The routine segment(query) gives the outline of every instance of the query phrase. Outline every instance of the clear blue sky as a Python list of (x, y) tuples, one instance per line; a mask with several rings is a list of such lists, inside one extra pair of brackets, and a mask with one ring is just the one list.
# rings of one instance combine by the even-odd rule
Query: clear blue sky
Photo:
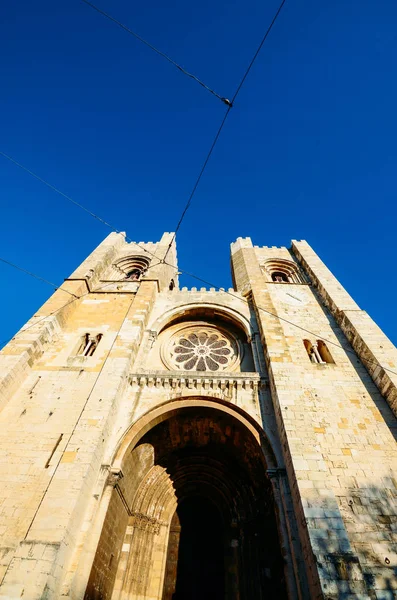
[[(288, 245), (291, 239), (307, 239), (356, 300), (397, 343), (396, 297), (397, 293), (395, 228), (396, 212), (397, 3), (392, 0), (334, 0), (330, 2), (288, 0), (240, 94), (225, 127), (177, 239), (180, 267), (227, 288), (231, 283), (229, 268), (229, 244), (239, 236), (250, 236), (257, 245)], [(112, 223), (136, 241), (157, 241), (164, 231), (173, 231), (225, 109), (223, 104), (140, 43), (80, 1), (16, 0), (2, 4), (0, 20), (1, 78), (0, 149)], [(97, 0), (97, 4), (131, 27), (223, 95), (231, 97), (277, 7), (278, 0), (159, 1)], [(106, 228), (0, 156), (1, 196), (1, 256), (59, 284), (109, 232)], [(1, 264), (2, 281), (0, 341), (10, 337), (51, 294), (51, 288)], [(185, 277), (181, 285), (201, 285)]]

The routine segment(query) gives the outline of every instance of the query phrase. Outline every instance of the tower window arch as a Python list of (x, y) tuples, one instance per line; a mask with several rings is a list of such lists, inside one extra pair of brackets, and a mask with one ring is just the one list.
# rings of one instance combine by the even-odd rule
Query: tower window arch
[(146, 257), (140, 256), (128, 256), (114, 263), (113, 267), (124, 280), (129, 281), (140, 281), (145, 275), (149, 267), (150, 261)]
[(323, 362), (328, 363), (334, 363), (334, 361), (330, 352), (326, 344), (323, 340), (319, 340), (318, 339), (317, 344), (318, 351)]
[(272, 281), (277, 282), (279, 283), (284, 282), (288, 283), (288, 276), (284, 273), (280, 271), (275, 271), (271, 273)]
[(316, 340), (314, 343), (307, 339), (304, 339), (303, 342), (307, 353), (310, 360), (313, 364), (334, 364), (335, 362), (332, 357), (325, 342), (321, 340)]
[(82, 336), (80, 344), (77, 353), (77, 355), (81, 356), (88, 357), (92, 356), (96, 350), (99, 343), (103, 336), (102, 334), (92, 335), (89, 333), (87, 333)]
[(298, 267), (294, 262), (283, 259), (271, 259), (262, 264), (262, 270), (269, 282), (280, 283), (285, 283), (302, 284), (306, 283)]
[(133, 269), (127, 273), (125, 279), (127, 280), (136, 281), (140, 280), (140, 279), (142, 275), (142, 270), (138, 268), (134, 268), (136, 269)]

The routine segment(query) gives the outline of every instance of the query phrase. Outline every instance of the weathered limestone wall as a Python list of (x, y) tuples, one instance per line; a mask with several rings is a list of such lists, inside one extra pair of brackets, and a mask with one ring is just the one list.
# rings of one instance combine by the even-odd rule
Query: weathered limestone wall
[[(130, 365), (138, 350), (148, 317), (158, 292), (167, 282), (164, 272), (157, 280), (153, 274), (138, 285), (132, 281), (129, 290), (116, 293), (104, 287), (101, 278), (111, 263), (122, 253), (139, 254), (139, 250), (125, 242), (123, 234), (111, 234), (74, 273), (2, 352), (0, 360), (2, 401), (0, 416), (0, 598), (55, 598), (68, 595), (69, 581), (73, 579), (86, 532), (80, 528), (87, 514), (96, 512), (95, 490), (102, 492), (105, 479), (102, 466), (106, 442), (113, 432), (113, 428), (128, 380)], [(88, 331), (103, 334), (94, 356), (88, 358), (74, 356), (81, 336)], [(165, 233), (159, 245), (150, 245), (152, 251), (162, 256), (172, 236)], [(170, 261), (176, 258), (174, 246), (170, 253)], [(175, 269), (164, 267), (173, 276)]]
[[(319, 267), (320, 262), (306, 243), (294, 244), (293, 249), (298, 245), (307, 258), (300, 261), (311, 280), (316, 272), (319, 290), (328, 289), (329, 300), (323, 304), (315, 289), (307, 285), (268, 282), (259, 266), (268, 258), (295, 259), (286, 248), (253, 248), (250, 239), (246, 237), (232, 245), (234, 276), (239, 290), (251, 293), (261, 331), (269, 372), (270, 383), (287, 470), (292, 489), (310, 583), (312, 597), (342, 598), (394, 598), (396, 555), (395, 523), (397, 519), (396, 472), (395, 420), (386, 402), (374, 384), (365, 366), (352, 351), (350, 343), (326, 307), (333, 303), (349, 312), (350, 323), (360, 323), (361, 330), (353, 335), (367, 339), (367, 350), (376, 353), (375, 325), (368, 319), (368, 332), (358, 317), (353, 302), (336, 280), (330, 281)], [(303, 338), (315, 342), (323, 337), (336, 364), (312, 364), (303, 345)], [(394, 363), (394, 355), (388, 353), (384, 344), (383, 365)], [(289, 323), (300, 325), (302, 330)]]
[[(253, 372), (215, 373), (203, 373), (166, 370), (159, 360), (158, 342), (161, 343), (161, 331), (176, 319), (183, 317), (189, 318), (193, 310), (193, 320), (226, 317), (240, 323), (241, 329), (254, 338), (257, 332), (255, 317), (244, 299), (236, 292), (232, 296), (223, 292), (174, 289), (170, 291), (165, 290), (157, 295), (142, 339), (137, 357), (131, 366), (129, 380), (112, 433), (107, 442), (103, 460), (105, 464), (113, 464), (114, 453), (129, 426), (154, 409), (175, 398), (193, 405), (198, 396), (202, 400), (218, 398), (244, 410), (263, 427), (270, 442), (269, 447), (270, 467), (280, 465), (282, 455), (277, 436), (277, 430), (267, 382), (265, 367), (257, 347), (254, 353), (257, 370)], [(117, 545), (121, 541), (113, 535), (112, 529), (107, 526), (105, 531), (97, 531), (97, 537), (89, 542), (90, 549), (101, 545), (101, 534), (108, 537), (106, 559), (97, 556), (95, 563), (103, 566), (112, 553), (119, 557)], [(131, 496), (129, 490), (130, 482), (139, 479), (139, 468), (132, 475), (123, 471), (119, 485), (130, 507)], [(126, 552), (122, 551), (114, 592), (115, 596), (122, 587), (125, 575)], [(284, 520), (291, 516), (284, 513), (280, 498), (281, 494), (288, 506), (285, 511), (291, 510), (288, 504), (288, 492), (282, 482), (278, 495), (284, 530), (288, 529)], [(156, 541), (157, 561), (165, 560), (166, 538)], [(76, 577), (69, 597), (80, 598), (85, 588)], [(132, 527), (126, 523), (125, 543), (128, 547)], [(106, 580), (110, 586), (114, 574), (106, 570)], [(88, 563), (84, 550), (80, 558), (80, 564)], [(282, 542), (289, 553), (288, 533)], [(84, 528), (92, 527), (92, 520), (90, 516), (85, 523)], [(96, 575), (92, 574), (91, 584), (93, 590)], [(100, 500), (105, 507), (109, 498)], [(110, 550), (111, 543), (114, 550)]]
[[(246, 414), (265, 430), (265, 452), (277, 505), (281, 540), (288, 566), (290, 598), (364, 598), (392, 600), (396, 585), (392, 568), (396, 565), (396, 474), (395, 419), (387, 403), (395, 407), (396, 350), (364, 312), (360, 310), (305, 242), (294, 242), (292, 248), (254, 248), (248, 237), (232, 245), (233, 273), (238, 292), (177, 288), (176, 248), (173, 244), (165, 265), (161, 261), (173, 236), (166, 232), (158, 244), (126, 244), (124, 234), (110, 234), (0, 353), (0, 600), (83, 599), (99, 542), (98, 568), (108, 597), (122, 588), (124, 545), (129, 543), (134, 519), (125, 509), (139, 483), (139, 473), (147, 473), (151, 456), (131, 458), (124, 473), (114, 466), (116, 452), (131, 426), (172, 400), (197, 406), (219, 402), (228, 410)], [(172, 371), (164, 365), (161, 354), (162, 338), (178, 319), (215, 321), (241, 330), (245, 361), (231, 372)], [(293, 262), (311, 284), (272, 283), (259, 266), (269, 259)], [(151, 263), (141, 282), (113, 280), (115, 262), (129, 256), (145, 256)], [(325, 338), (334, 364), (312, 364), (303, 345), (303, 339), (315, 340)], [(75, 356), (79, 341), (86, 332), (103, 336), (93, 357)], [(160, 590), (168, 528), (156, 550), (156, 587)], [(294, 589), (306, 563), (310, 592), (303, 577)], [(172, 278), (176, 287), (168, 290)]]
[(329, 309), (368, 371), (382, 394), (387, 400), (396, 417), (397, 415), (397, 349), (366, 312), (360, 309), (339, 283), (333, 275), (305, 241), (292, 241), (292, 250), (299, 261), (310, 277), (313, 284), (318, 290), (322, 300)]

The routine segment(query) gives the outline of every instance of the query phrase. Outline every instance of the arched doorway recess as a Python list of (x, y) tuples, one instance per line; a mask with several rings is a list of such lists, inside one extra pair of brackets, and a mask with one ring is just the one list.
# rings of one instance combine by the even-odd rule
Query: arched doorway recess
[(284, 582), (284, 562), (281, 556), (271, 484), (266, 474), (267, 466), (258, 436), (230, 410), (221, 410), (207, 401), (205, 406), (189, 405), (166, 413), (145, 426), (143, 436), (124, 452), (122, 463), (123, 476), (115, 486), (104, 523), (84, 600), (197, 600), (204, 597), (208, 600), (282, 600), (287, 598)]

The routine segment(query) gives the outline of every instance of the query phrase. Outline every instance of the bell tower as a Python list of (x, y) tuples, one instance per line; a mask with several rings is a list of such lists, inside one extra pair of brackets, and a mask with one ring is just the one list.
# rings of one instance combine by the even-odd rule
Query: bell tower
[(392, 563), (396, 561), (395, 531), (397, 495), (395, 476), (397, 461), (395, 440), (397, 403), (397, 350), (367, 314), (355, 302), (305, 241), (293, 241), (290, 249), (253, 246), (250, 238), (239, 238), (232, 246), (232, 267), (237, 289), (246, 297), (256, 315), (265, 357), (277, 426), (293, 500), (312, 597), (339, 598), (392, 598), (397, 586)]
[(230, 246), (234, 289), (179, 288), (175, 236), (165, 232), (159, 242), (127, 242), (124, 234), (112, 233), (100, 244), (1, 351), (0, 360), (0, 600), (260, 600), (393, 600), (396, 590), (396, 448), (397, 350), (370, 318), (357, 305), (305, 241), (293, 241), (290, 248), (256, 247), (249, 238), (240, 238)]

